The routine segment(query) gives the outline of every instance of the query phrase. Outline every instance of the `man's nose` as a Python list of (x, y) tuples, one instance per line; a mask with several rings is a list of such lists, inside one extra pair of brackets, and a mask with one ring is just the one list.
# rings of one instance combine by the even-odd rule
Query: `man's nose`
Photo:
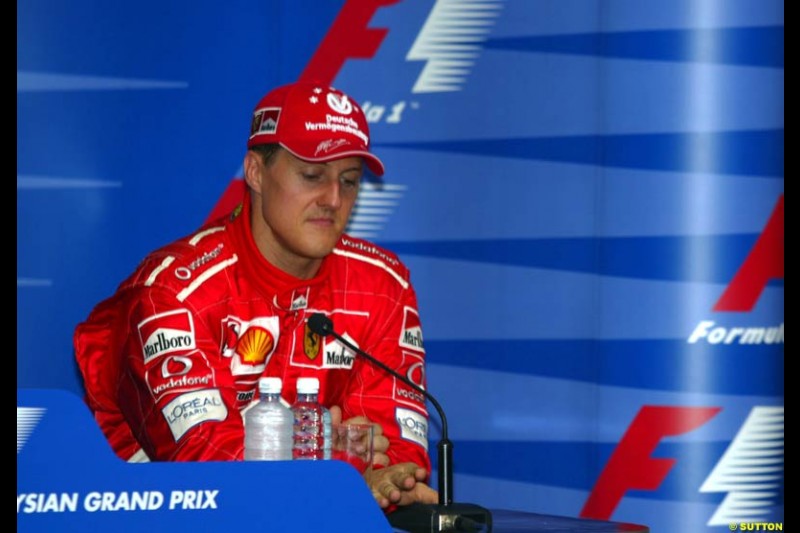
[(326, 183), (321, 195), (319, 202), (320, 205), (334, 209), (338, 209), (342, 205), (341, 190), (341, 185), (338, 179), (329, 179)]

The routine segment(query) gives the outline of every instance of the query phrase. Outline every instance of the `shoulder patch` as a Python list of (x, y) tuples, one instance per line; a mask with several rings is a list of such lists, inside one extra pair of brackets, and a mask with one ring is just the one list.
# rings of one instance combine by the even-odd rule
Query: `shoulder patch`
[(225, 226), (215, 226), (203, 229), (192, 235), (168, 245), (152, 253), (142, 264), (139, 279), (146, 288), (154, 285), (173, 287), (177, 292), (178, 301), (183, 301), (195, 290), (212, 276), (238, 261), (224, 236)]
[(150, 316), (140, 322), (137, 327), (140, 343), (143, 348), (143, 359), (145, 364), (160, 356), (175, 352), (187, 352), (196, 349), (194, 323), (190, 312), (184, 308), (166, 312)]
[(407, 268), (402, 264), (395, 254), (364, 240), (354, 238), (344, 235), (340, 240), (338, 245), (333, 250), (334, 254), (364, 262), (375, 266), (385, 271), (389, 274), (406, 290), (409, 286)]
[(341, 249), (349, 250), (357, 253), (361, 253), (381, 260), (388, 265), (395, 266), (399, 266), (401, 263), (395, 254), (375, 245), (370, 242), (344, 235), (340, 240)]

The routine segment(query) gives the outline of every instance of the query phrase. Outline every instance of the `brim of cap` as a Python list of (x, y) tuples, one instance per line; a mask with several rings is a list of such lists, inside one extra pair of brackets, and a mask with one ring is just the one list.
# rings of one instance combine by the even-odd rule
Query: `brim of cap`
[(332, 161), (349, 157), (361, 157), (364, 161), (367, 167), (372, 174), (378, 177), (383, 176), (385, 169), (384, 165), (380, 159), (370, 152), (363, 150), (345, 150), (338, 152), (333, 152), (322, 157), (309, 157), (302, 155), (300, 150), (294, 149), (282, 142), (281, 141), (280, 145), (296, 157), (305, 161), (314, 162), (325, 162)]

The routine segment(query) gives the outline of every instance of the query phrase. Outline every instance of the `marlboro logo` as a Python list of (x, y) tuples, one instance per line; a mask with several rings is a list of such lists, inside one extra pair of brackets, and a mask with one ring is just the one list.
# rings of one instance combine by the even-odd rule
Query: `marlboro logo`
[(139, 323), (138, 328), (141, 343), (143, 347), (144, 362), (147, 363), (155, 358), (165, 354), (177, 352), (185, 352), (195, 349), (195, 339), (193, 323), (191, 316), (187, 310), (176, 310), (152, 316)]
[(409, 307), (405, 307), (405, 311), (403, 326), (399, 342), (400, 346), (420, 351), (424, 351), (423, 340), (420, 321), (417, 311)]

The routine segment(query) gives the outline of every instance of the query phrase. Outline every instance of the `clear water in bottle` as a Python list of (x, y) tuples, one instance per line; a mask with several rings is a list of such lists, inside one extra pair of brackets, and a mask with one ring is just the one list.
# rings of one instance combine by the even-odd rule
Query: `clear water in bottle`
[(332, 417), (330, 412), (326, 407), (322, 406), (323, 420), (323, 459), (327, 460), (332, 458)]
[(294, 415), (294, 432), (293, 459), (318, 460), (323, 459), (323, 417), (322, 406), (318, 403), (319, 382), (318, 378), (297, 378), (297, 398), (291, 409)]
[(259, 401), (246, 412), (245, 419), (244, 460), (291, 460), (292, 456), (294, 416), (290, 409), (281, 402), (281, 379), (276, 377), (259, 378)]

